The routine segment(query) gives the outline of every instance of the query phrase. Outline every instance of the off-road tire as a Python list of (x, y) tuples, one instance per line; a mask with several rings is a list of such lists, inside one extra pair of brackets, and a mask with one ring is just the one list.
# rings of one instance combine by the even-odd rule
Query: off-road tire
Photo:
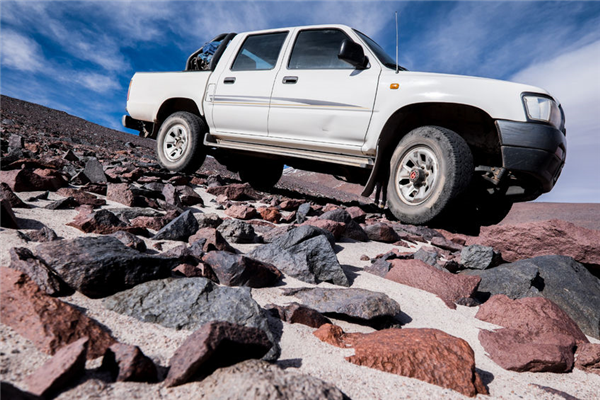
[[(164, 168), (174, 172), (179, 172), (192, 173), (198, 170), (202, 165), (206, 157), (206, 152), (203, 145), (203, 138), (207, 130), (206, 124), (200, 117), (188, 112), (176, 112), (168, 117), (162, 125), (157, 136), (157, 144), (156, 151), (159, 162)], [(177, 137), (185, 137), (185, 146), (182, 145), (182, 139), (178, 141)], [(177, 150), (177, 144), (181, 145)]]
[(255, 189), (261, 191), (268, 191), (274, 187), (280, 179), (282, 175), (284, 166), (282, 162), (273, 160), (257, 158), (252, 158), (239, 169), (239, 175), (241, 180), (250, 184)]
[[(457, 133), (445, 128), (434, 126), (423, 126), (413, 130), (401, 139), (392, 156), (390, 163), (390, 171), (387, 194), (387, 203), (392, 214), (402, 222), (412, 224), (425, 224), (431, 221), (441, 213), (451, 200), (457, 196), (469, 186), (473, 173), (474, 168), (472, 154), (466, 142)], [(402, 178), (408, 172), (409, 178)], [(411, 193), (419, 193), (412, 197)], [(417, 175), (417, 181), (412, 179)], [(416, 169), (416, 174), (411, 174)]]

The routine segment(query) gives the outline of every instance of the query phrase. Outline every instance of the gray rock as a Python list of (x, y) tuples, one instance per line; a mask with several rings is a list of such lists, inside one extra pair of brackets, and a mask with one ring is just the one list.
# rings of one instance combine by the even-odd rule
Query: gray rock
[(266, 316), (261, 308), (252, 298), (250, 288), (244, 287), (231, 287), (219, 286), (207, 279), (199, 278), (167, 279), (146, 282), (131, 289), (117, 294), (103, 300), (103, 304), (107, 309), (130, 316), (145, 322), (157, 323), (170, 328), (176, 329), (197, 330), (205, 323), (213, 321), (224, 321), (245, 326), (259, 328), (266, 333), (270, 341), (274, 344), (265, 359), (273, 360), (277, 358), (280, 350), (273, 334), (269, 328)]
[(296, 222), (299, 224), (304, 223), (311, 209), (310, 203), (305, 203), (301, 205), (300, 205), (296, 213)]
[(303, 304), (322, 313), (329, 314), (341, 314), (348, 317), (369, 320), (384, 317), (394, 317), (401, 311), (400, 306), (397, 302), (386, 295), (382, 293), (357, 288), (341, 289), (306, 288), (283, 289), (283, 294), (287, 296), (294, 296), (302, 300)]
[(201, 259), (208, 264), (216, 275), (220, 284), (228, 286), (245, 286), (257, 288), (274, 286), (283, 274), (272, 265), (238, 254), (234, 254), (224, 251), (211, 251)]
[(493, 247), (478, 245), (471, 245), (463, 248), (461, 252), (461, 262), (465, 268), (472, 269), (483, 270), (492, 267), (496, 264), (499, 257), (498, 253), (494, 252)]
[(92, 157), (87, 162), (85, 166), (84, 172), (85, 176), (89, 179), (90, 182), (95, 183), (107, 183), (107, 178), (105, 174), (102, 166), (97, 159)]
[(111, 212), (120, 218), (125, 218), (129, 220), (142, 216), (153, 217), (159, 217), (164, 215), (156, 210), (148, 208), (129, 207), (127, 208), (106, 208), (106, 210)]
[(88, 297), (97, 298), (107, 296), (149, 280), (164, 278), (170, 276), (171, 268), (175, 266), (177, 259), (173, 259), (145, 254), (127, 247), (116, 238), (107, 236), (99, 237), (82, 237), (71, 240), (65, 240), (40, 244), (35, 248), (34, 255), (41, 260), (55, 272), (70, 286)]
[(8, 141), (9, 145), (9, 149), (12, 150), (22, 149), (24, 146), (24, 139), (22, 136), (15, 134), (11, 134)]
[(421, 248), (415, 252), (413, 258), (424, 262), (429, 265), (437, 267), (437, 262), (440, 256), (437, 252), (424, 250), (425, 249)]
[(28, 248), (13, 248), (9, 250), (11, 261), (9, 267), (24, 273), (30, 277), (32, 281), (36, 283), (43, 291), (52, 296), (56, 296), (71, 295), (73, 291), (61, 278), (42, 261), (33, 255), (33, 254)]
[(199, 225), (195, 217), (190, 210), (188, 210), (170, 222), (152, 237), (153, 240), (170, 240), (187, 241), (189, 237), (193, 235), (199, 229)]
[(312, 376), (298, 373), (289, 369), (283, 370), (279, 366), (258, 360), (250, 360), (225, 368), (219, 369), (201, 383), (202, 391), (206, 398), (217, 400), (236, 400), (250, 397), (258, 399), (295, 400), (313, 399), (330, 400), (339, 400), (348, 399), (340, 390), (333, 385)]
[(197, 217), (200, 228), (210, 227), (213, 228), (217, 228), (224, 221), (215, 213), (209, 213), (205, 214), (201, 214)]
[(255, 232), (253, 227), (249, 224), (242, 221), (235, 219), (227, 220), (220, 224), (217, 229), (225, 239), (231, 242), (236, 243), (255, 243), (259, 241), (259, 239)]
[(110, 235), (116, 238), (128, 247), (142, 252), (146, 251), (147, 247), (144, 241), (137, 236), (131, 233), (124, 231), (118, 231)]
[(276, 239), (272, 243), (261, 246), (252, 251), (248, 256), (273, 265), (286, 274), (308, 283), (330, 282), (337, 285), (350, 286), (349, 281), (339, 263), (331, 244), (334, 235), (312, 226), (302, 226), (292, 230)]
[(600, 339), (600, 280), (589, 272), (583, 265), (566, 256), (541, 256), (534, 258), (501, 265), (497, 267), (481, 271), (464, 271), (470, 275), (477, 275), (481, 277), (481, 282), (478, 290), (485, 295), (505, 294), (512, 299), (541, 296), (551, 300), (558, 305), (574, 320), (585, 334)]

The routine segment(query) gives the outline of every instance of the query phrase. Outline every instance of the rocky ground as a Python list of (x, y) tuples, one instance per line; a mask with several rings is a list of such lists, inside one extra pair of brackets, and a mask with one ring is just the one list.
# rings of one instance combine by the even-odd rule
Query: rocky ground
[(1, 124), (2, 166), (1, 176), (2, 210), (0, 238), (0, 376), (3, 398), (178, 398), (379, 399), (493, 397), (501, 398), (594, 399), (600, 391), (600, 233), (592, 224), (529, 216), (482, 229), (478, 237), (401, 224), (377, 213), (347, 185), (334, 186), (321, 175), (308, 179), (303, 172), (288, 171), (271, 194), (256, 192), (210, 158), (197, 174), (187, 176), (167, 173), (156, 165), (152, 141), (106, 129), (63, 113), (2, 96)]

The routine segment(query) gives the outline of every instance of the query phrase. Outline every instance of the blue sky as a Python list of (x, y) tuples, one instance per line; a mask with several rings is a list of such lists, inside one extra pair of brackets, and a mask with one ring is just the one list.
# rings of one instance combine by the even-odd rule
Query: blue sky
[(600, 202), (600, 2), (482, 1), (477, 2), (357, 1), (256, 1), (212, 2), (156, 1), (0, 1), (0, 93), (58, 109), (108, 127), (121, 130), (120, 117), (124, 114), (128, 82), (135, 71), (167, 71), (183, 69), (187, 56), (218, 33), (324, 23), (343, 23), (359, 29), (377, 41), (391, 54), (395, 54), (394, 11), (399, 13), (400, 37), (400, 64), (413, 70), (480, 76), (532, 84), (546, 88), (562, 102), (567, 117), (568, 157), (562, 177), (553, 191), (541, 197), (543, 201), (576, 202)]

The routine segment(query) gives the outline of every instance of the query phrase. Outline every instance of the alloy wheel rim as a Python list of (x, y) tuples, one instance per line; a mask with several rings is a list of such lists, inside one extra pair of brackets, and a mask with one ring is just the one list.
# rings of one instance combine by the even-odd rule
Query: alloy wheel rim
[(436, 154), (428, 147), (422, 146), (418, 146), (412, 148), (403, 155), (396, 173), (396, 190), (399, 197), (404, 203), (413, 206), (419, 205), (429, 199), (433, 192), (439, 177), (439, 164)]
[(176, 124), (169, 129), (165, 137), (163, 144), (163, 152), (168, 161), (173, 162), (179, 161), (185, 153), (188, 146), (188, 142), (189, 136), (187, 128), (181, 124)]

